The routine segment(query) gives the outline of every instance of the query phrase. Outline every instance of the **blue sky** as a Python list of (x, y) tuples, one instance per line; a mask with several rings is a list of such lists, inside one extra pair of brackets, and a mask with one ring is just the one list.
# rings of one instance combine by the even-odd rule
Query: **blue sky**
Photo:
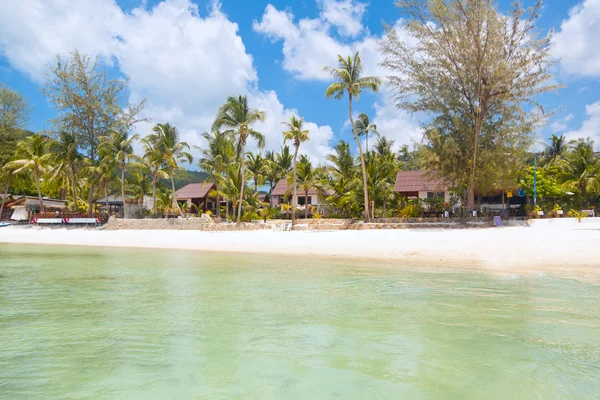
[[(346, 54), (360, 50), (367, 74), (385, 75), (378, 65), (377, 41), (382, 35), (384, 22), (392, 25), (403, 17), (391, 0), (251, 0), (224, 0), (220, 2), (203, 0), (30, 0), (26, 1), (0, 0), (0, 81), (25, 94), (34, 106), (30, 129), (50, 128), (49, 120), (55, 113), (38, 90), (46, 69), (57, 53), (66, 54), (74, 48), (100, 57), (113, 74), (130, 78), (130, 99), (134, 102), (146, 97), (149, 104), (143, 114), (156, 122), (170, 122), (178, 126), (189, 144), (202, 145), (199, 134), (209, 128), (218, 106), (230, 95), (247, 94), (253, 105), (266, 111), (269, 119), (259, 127), (267, 138), (267, 148), (278, 148), (282, 145), (281, 123), (294, 114), (304, 117), (311, 132), (311, 141), (302, 147), (304, 152), (321, 161), (339, 139), (352, 140), (347, 122), (347, 101), (326, 100), (323, 94), (331, 79), (320, 68), (325, 65), (335, 65), (337, 53)], [(545, 95), (539, 99), (549, 109), (556, 109), (557, 113), (537, 135), (543, 140), (553, 133), (566, 134), (569, 138), (592, 137), (600, 148), (600, 55), (597, 44), (600, 33), (600, 0), (571, 1), (563, 0), (546, 0), (538, 28), (544, 33), (555, 27), (555, 56), (562, 59), (555, 68), (556, 81), (569, 86), (558, 94)], [(381, 133), (394, 140), (398, 146), (420, 140), (422, 116), (405, 114), (396, 109), (386, 88), (379, 94), (363, 96), (354, 111), (368, 113), (378, 126)], [(136, 129), (142, 136), (150, 130), (151, 124), (140, 124)], [(507, 9), (512, 0), (499, 0), (499, 8)]]

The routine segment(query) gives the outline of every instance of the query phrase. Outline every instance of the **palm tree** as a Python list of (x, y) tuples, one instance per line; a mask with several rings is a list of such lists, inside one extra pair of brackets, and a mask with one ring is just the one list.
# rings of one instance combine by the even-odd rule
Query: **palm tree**
[(172, 206), (172, 193), (170, 190), (166, 189), (165, 190), (161, 190), (157, 191), (157, 208), (161, 210), (162, 213), (171, 206)]
[(236, 222), (238, 226), (241, 224), (242, 208), (242, 197), (244, 193), (245, 175), (245, 147), (248, 136), (255, 138), (258, 142), (259, 148), (263, 148), (265, 140), (263, 134), (251, 128), (255, 123), (264, 121), (266, 117), (266, 112), (250, 108), (248, 102), (247, 97), (239, 95), (237, 98), (232, 96), (227, 99), (227, 102), (220, 107), (215, 121), (213, 125), (213, 130), (220, 130), (227, 127), (227, 132), (236, 136), (238, 140), (237, 144), (238, 152), (241, 162), (240, 168), (241, 172), (241, 179), (239, 195), (237, 218)]
[(151, 178), (153, 202), (153, 215), (157, 215), (157, 186), (160, 179), (167, 179), (169, 178), (168, 174), (164, 171), (165, 161), (161, 152), (157, 145), (154, 135), (150, 134), (142, 140), (144, 147), (144, 153), (143, 157), (144, 163), (150, 172)]
[[(235, 150), (231, 134), (214, 131), (210, 134), (206, 132), (202, 134), (203, 138), (207, 141), (207, 148), (199, 148), (202, 154), (198, 164), (199, 168), (208, 173), (206, 180), (213, 183), (218, 184), (220, 177), (222, 177), (227, 165), (235, 159)], [(220, 201), (221, 195), (219, 191), (215, 191), (214, 195), (217, 204), (216, 209), (216, 217), (220, 221)], [(228, 212), (228, 204), (226, 204), (227, 210)]]
[(78, 152), (78, 145), (76, 135), (63, 131), (59, 135), (59, 140), (52, 142), (50, 149), (53, 154), (52, 159), (52, 163), (56, 166), (52, 169), (55, 171), (53, 178), (56, 178), (60, 174), (66, 175), (71, 182), (73, 201), (76, 209), (78, 201), (77, 192), (77, 184), (76, 173), (84, 158), (82, 154)]
[(369, 206), (366, 167), (361, 145), (353, 119), (353, 97), (359, 102), (360, 94), (365, 90), (371, 90), (377, 92), (381, 84), (380, 78), (376, 77), (361, 77), (363, 71), (362, 62), (358, 52), (353, 57), (349, 56), (345, 59), (340, 55), (338, 55), (338, 68), (330, 67), (324, 67), (324, 70), (330, 73), (337, 80), (326, 89), (325, 97), (333, 97), (336, 99), (342, 99), (347, 91), (349, 100), (349, 115), (354, 137), (357, 143), (361, 164), (363, 179), (364, 203), (364, 219), (367, 223), (369, 219)]
[(177, 128), (167, 123), (165, 124), (157, 124), (153, 129), (153, 133), (149, 140), (154, 141), (156, 147), (162, 156), (166, 167), (166, 171), (170, 178), (171, 182), (173, 209), (177, 209), (181, 216), (183, 213), (177, 201), (174, 180), (174, 174), (179, 168), (178, 163), (185, 161), (191, 164), (193, 158), (191, 154), (185, 150), (190, 150), (190, 146), (185, 142), (180, 141), (180, 135)]
[(151, 188), (151, 184), (148, 178), (147, 174), (142, 171), (137, 171), (132, 174), (127, 186), (127, 191), (137, 199), (139, 208), (140, 216), (142, 218), (144, 217), (143, 206), (144, 198), (151, 190), (156, 188), (154, 186)]
[(15, 160), (7, 163), (6, 168), (13, 170), (13, 174), (17, 174), (23, 172), (32, 172), (35, 181), (41, 210), (43, 208), (43, 204), (40, 186), (40, 180), (41, 176), (49, 171), (49, 166), (52, 156), (48, 151), (48, 142), (46, 138), (38, 134), (35, 134), (26, 138), (18, 143), (15, 154)]
[(566, 141), (565, 135), (557, 136), (554, 133), (550, 138), (550, 144), (547, 145), (544, 153), (546, 160), (546, 167), (551, 167), (558, 161), (562, 160), (568, 151), (568, 145)]
[(330, 172), (330, 177), (327, 182), (333, 191), (333, 194), (327, 197), (328, 202), (333, 204), (342, 216), (352, 217), (352, 201), (356, 199), (356, 190), (360, 180), (357, 178), (355, 161), (350, 151), (349, 143), (340, 140), (334, 148), (334, 153), (327, 156), (327, 160), (331, 163)]
[(266, 169), (267, 160), (264, 158), (260, 152), (255, 153), (248, 153), (246, 161), (248, 171), (252, 172), (254, 176), (254, 191), (258, 191), (257, 190), (260, 183), (262, 185)]
[(125, 194), (125, 176), (127, 163), (133, 160), (137, 160), (139, 159), (134, 153), (133, 146), (133, 142), (140, 137), (136, 134), (129, 136), (128, 132), (122, 132), (116, 131), (107, 136), (100, 137), (100, 141), (98, 151), (103, 153), (107, 164), (110, 164), (114, 160), (118, 165), (121, 172), (120, 180), (121, 184), (121, 197), (123, 202), (124, 218), (128, 218)]
[(589, 138), (571, 142), (572, 151), (562, 162), (563, 174), (562, 179), (565, 185), (575, 188), (579, 191), (583, 200), (586, 199), (589, 189), (600, 190), (600, 159), (594, 155), (594, 141)]
[(359, 114), (355, 123), (355, 127), (356, 133), (358, 137), (365, 136), (366, 142), (366, 152), (368, 155), (369, 151), (368, 142), (369, 134), (373, 134), (379, 137), (379, 133), (377, 130), (377, 126), (371, 123), (369, 118), (366, 113)]
[(293, 184), (292, 207), (292, 228), (295, 224), (295, 216), (297, 204), (297, 159), (299, 148), (301, 143), (309, 140), (309, 130), (303, 130), (304, 121), (302, 117), (299, 119), (292, 115), (289, 122), (282, 123), (286, 126), (287, 130), (283, 132), (284, 142), (289, 140), (293, 141), (295, 150), (293, 160)]
[(297, 165), (298, 188), (304, 193), (305, 197), (305, 219), (309, 218), (308, 217), (308, 211), (309, 207), (308, 200), (308, 194), (310, 189), (316, 189), (318, 186), (319, 178), (317, 174), (315, 169), (309, 159), (305, 156), (301, 156), (300, 161)]

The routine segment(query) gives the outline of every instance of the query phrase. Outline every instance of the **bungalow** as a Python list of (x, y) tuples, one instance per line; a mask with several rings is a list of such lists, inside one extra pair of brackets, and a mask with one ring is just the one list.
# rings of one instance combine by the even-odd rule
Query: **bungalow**
[[(322, 198), (317, 190), (311, 187), (307, 194), (302, 190), (298, 190), (297, 195), (297, 208), (303, 211), (306, 205), (316, 207), (319, 213), (324, 214), (325, 210)], [(288, 180), (284, 178), (279, 180), (271, 194), (271, 206), (274, 207), (287, 202), (292, 203), (292, 186), (288, 184)]]
[(42, 203), (40, 206), (40, 201), (38, 197), (20, 196), (19, 197), (15, 196), (13, 200), (5, 202), (5, 208), (10, 209), (12, 213), (10, 219), (20, 221), (30, 220), (33, 215), (42, 212), (62, 211), (66, 209), (67, 201), (49, 198), (46, 197), (42, 198)]
[(210, 210), (214, 212), (216, 208), (216, 199), (210, 196), (210, 191), (217, 188), (214, 183), (203, 182), (201, 183), (191, 183), (176, 191), (176, 198), (179, 203), (185, 201), (187, 204), (187, 208), (193, 213), (199, 212), (199, 210), (205, 211)]
[[(124, 203), (119, 193), (115, 195), (110, 195), (107, 197), (97, 198), (94, 202), (98, 209), (105, 211), (110, 215), (116, 215), (123, 218), (123, 211)], [(128, 215), (132, 216), (139, 215), (139, 208), (138, 199), (130, 198), (126, 198), (126, 204)], [(145, 210), (152, 210), (154, 206), (153, 197), (149, 195), (145, 195), (143, 200), (142, 207)]]
[(417, 171), (399, 171), (397, 174), (394, 191), (399, 193), (409, 199), (413, 199), (417, 198), (422, 199), (432, 198), (436, 196), (443, 197), (445, 202), (449, 203), (451, 194), (447, 184), (442, 181), (438, 180), (431, 176), (430, 171), (424, 170), (419, 170)]

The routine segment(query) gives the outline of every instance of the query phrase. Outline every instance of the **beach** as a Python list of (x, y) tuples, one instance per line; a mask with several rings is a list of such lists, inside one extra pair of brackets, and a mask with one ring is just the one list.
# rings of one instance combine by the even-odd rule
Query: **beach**
[(270, 230), (212, 232), (168, 230), (155, 231), (131, 230), (109, 231), (93, 229), (75, 229), (38, 227), (8, 227), (0, 229), (0, 243), (51, 245), (92, 246), (197, 250), (201, 252), (247, 253), (314, 256), (371, 260), (399, 266), (424, 266), (461, 269), (473, 269), (491, 272), (554, 272), (597, 280), (600, 276), (600, 219), (590, 218), (578, 223), (575, 219), (552, 220), (534, 220), (529, 227), (477, 228), (473, 229), (408, 229), (386, 230), (308, 231), (295, 231), (285, 232)]

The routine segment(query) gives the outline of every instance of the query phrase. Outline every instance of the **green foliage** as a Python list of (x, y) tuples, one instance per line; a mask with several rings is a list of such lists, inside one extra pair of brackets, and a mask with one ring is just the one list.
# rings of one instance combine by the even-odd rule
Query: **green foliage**
[(423, 214), (423, 208), (419, 201), (411, 201), (403, 207), (400, 211), (400, 217), (405, 219), (412, 218), (416, 218)]
[[(562, 199), (565, 195), (557, 179), (559, 175), (559, 170), (555, 167), (550, 167), (545, 169), (541, 168), (537, 168), (536, 173), (536, 180), (537, 196), (540, 201), (556, 199)], [(533, 197), (533, 191), (534, 187), (533, 183), (534, 179), (534, 167), (530, 166), (525, 168), (521, 175), (520, 186), (528, 197)]]
[(578, 222), (581, 223), (582, 219), (586, 217), (586, 215), (584, 212), (572, 209), (569, 213), (569, 216), (576, 218), (577, 218)]

